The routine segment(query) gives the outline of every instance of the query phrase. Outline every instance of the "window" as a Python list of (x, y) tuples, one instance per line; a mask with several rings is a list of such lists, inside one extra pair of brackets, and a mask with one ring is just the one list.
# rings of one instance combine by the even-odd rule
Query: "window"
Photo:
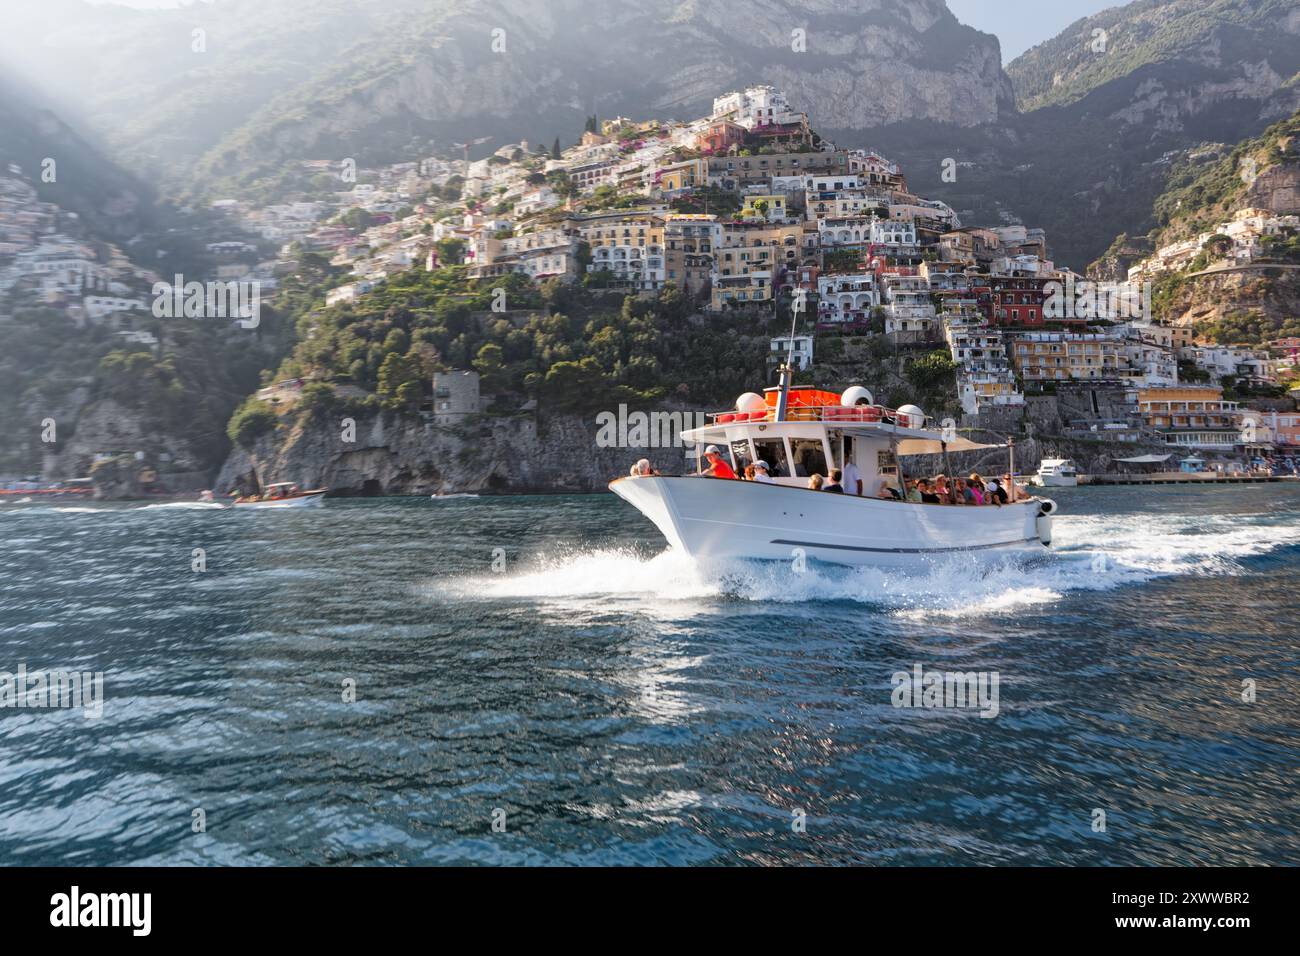
[(774, 478), (791, 477), (785, 451), (784, 441), (779, 440), (754, 441), (758, 461), (763, 459), (769, 466), (769, 475)]
[(794, 462), (794, 477), (807, 477), (813, 474), (827, 474), (826, 461), (823, 446), (821, 440), (797, 439), (791, 439), (791, 445)]

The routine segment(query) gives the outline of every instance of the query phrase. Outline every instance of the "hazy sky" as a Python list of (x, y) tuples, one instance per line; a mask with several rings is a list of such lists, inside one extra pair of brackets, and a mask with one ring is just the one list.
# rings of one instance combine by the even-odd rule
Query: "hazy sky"
[[(1075, 20), (1109, 7), (1122, 5), (1129, 0), (947, 0), (948, 6), (961, 22), (999, 37), (1005, 64), (1030, 47), (1053, 37)], [(91, 2), (115, 2), (140, 7), (177, 6), (185, 0), (91, 0)]]

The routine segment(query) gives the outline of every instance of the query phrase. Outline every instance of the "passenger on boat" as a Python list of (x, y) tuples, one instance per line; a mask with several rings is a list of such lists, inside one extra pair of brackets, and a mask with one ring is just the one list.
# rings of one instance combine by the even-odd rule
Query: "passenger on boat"
[(822, 489), (824, 479), (822, 475), (818, 474), (815, 474), (809, 477), (807, 486), (809, 490), (817, 491), (821, 491)]
[(852, 439), (845, 439), (845, 446), (843, 468), (843, 487), (846, 494), (857, 496), (862, 496), (865, 491), (865, 483), (858, 468), (854, 462), (854, 447)]
[(908, 481), (908, 488), (906, 500), (913, 503), (920, 503), (923, 501), (922, 494), (917, 480), (913, 479)]
[(769, 467), (766, 461), (761, 460), (754, 462), (754, 476), (752, 480), (761, 483), (775, 483), (769, 472)]
[(722, 456), (717, 446), (711, 445), (706, 448), (705, 455), (709, 465), (702, 473), (704, 476), (728, 479), (736, 479), (736, 474), (730, 465)]
[(992, 503), (999, 505), (1006, 504), (1009, 500), (1009, 496), (1006, 490), (996, 478), (992, 482), (993, 487), (991, 493), (991, 497)]
[(927, 479), (920, 479), (917, 484), (921, 495), (921, 499), (923, 503), (932, 504), (938, 504), (942, 503), (940, 496), (934, 493), (933, 486), (931, 482)]
[(876, 496), (877, 498), (887, 500), (899, 500), (900, 496), (898, 490), (889, 478), (881, 478), (878, 485)]
[(969, 503), (976, 505), (983, 505), (986, 503), (983, 490), (983, 482), (969, 479), (966, 490), (969, 494)]
[(947, 476), (943, 474), (939, 474), (936, 478), (934, 484), (934, 493), (939, 497), (941, 502), (946, 504), (952, 502), (952, 493), (949, 485)]
[(633, 474), (640, 477), (659, 476), (659, 472), (654, 469), (649, 459), (641, 458), (633, 467)]
[(841, 483), (842, 479), (842, 471), (839, 469), (833, 469), (830, 473), (829, 480), (824, 483), (821, 489), (824, 492), (839, 494), (844, 494), (845, 491)]
[(751, 463), (744, 468), (743, 475), (743, 480), (748, 481), (754, 481), (755, 479), (756, 468), (755, 464)]

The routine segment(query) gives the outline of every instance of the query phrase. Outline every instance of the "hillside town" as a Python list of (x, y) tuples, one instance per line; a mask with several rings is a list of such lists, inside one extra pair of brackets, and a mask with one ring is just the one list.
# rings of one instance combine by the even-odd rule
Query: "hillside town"
[[(1148, 282), (1164, 271), (1185, 269), (1208, 247), (1239, 263), (1255, 261), (1269, 238), (1296, 234), (1300, 220), (1249, 208), (1205, 235), (1161, 249), (1129, 271), (1129, 283), (1102, 285), (1052, 260), (1045, 231), (1012, 221), (989, 227), (967, 224), (949, 204), (915, 194), (899, 166), (870, 150), (839, 148), (819, 136), (781, 90), (756, 86), (717, 97), (710, 115), (688, 122), (591, 117), (579, 142), (567, 147), (512, 142), (473, 162), (466, 143), (460, 155), (358, 170), (352, 160), (304, 160), (300, 173), (319, 188), (311, 196), (269, 205), (224, 198), (211, 203), (231, 229), (208, 244), (218, 282), (256, 283), (266, 299), (303, 253), (318, 253), (347, 276), (326, 292), (326, 307), (353, 302), (400, 272), (464, 263), (468, 278), (485, 281), (513, 274), (648, 297), (674, 286), (704, 310), (797, 318), (797, 335), (772, 339), (772, 356), (792, 355), (802, 372), (816, 371), (821, 343), (845, 336), (878, 338), (903, 352), (946, 348), (953, 362), (963, 427), (1013, 431), (1037, 397), (1059, 398), (1068, 436), (1164, 444), (1187, 455), (1207, 453), (1245, 468), (1300, 452), (1300, 413), (1296, 413), (1297, 338), (1250, 347), (1199, 340), (1191, 328), (1161, 324), (1152, 317)], [(13, 169), (0, 183), (0, 320), (20, 301), (63, 309), (80, 323), (113, 324), (124, 341), (155, 348), (158, 340), (145, 329), (160, 277), (132, 266), (118, 248), (93, 247), (64, 233), (66, 219)]]
[[(64, 313), (80, 326), (110, 322), (119, 313), (143, 313), (148, 307), (147, 289), (158, 279), (152, 272), (136, 267), (118, 247), (103, 243), (93, 243), (82, 236), (76, 214), (61, 210), (56, 204), (40, 201), (35, 187), (23, 177), (22, 167), (11, 164), (0, 178), (0, 322), (10, 317), (10, 310), (16, 305), (48, 308)], [(157, 340), (149, 333), (128, 328), (117, 331), (123, 341), (153, 346)]]

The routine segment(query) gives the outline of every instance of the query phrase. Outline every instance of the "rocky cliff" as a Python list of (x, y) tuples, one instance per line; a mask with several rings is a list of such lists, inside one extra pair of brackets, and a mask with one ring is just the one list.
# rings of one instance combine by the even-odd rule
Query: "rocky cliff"
[(1046, 107), (1080, 107), (1146, 132), (1184, 130), (1203, 117), (1231, 110), (1244, 120), (1262, 124), (1290, 114), (1300, 103), (1300, 90), (1288, 83), (1300, 68), (1300, 11), (1291, 0), (1138, 0), (1080, 19), (1056, 37), (1028, 51), (1008, 65), (1020, 108), (1026, 112)]
[(1181, 283), (1168, 299), (1161, 317), (1175, 326), (1191, 328), (1200, 339), (1231, 344), (1260, 344), (1300, 332), (1300, 269), (1291, 266), (1284, 268), (1258, 268), (1203, 274)]
[[(291, 425), (247, 448), (235, 448), (212, 486), (222, 494), (235, 489), (247, 492), (275, 481), (293, 481), (348, 496), (395, 495), (445, 493), (590, 493), (604, 491), (610, 480), (626, 474), (631, 463), (644, 456), (665, 474), (685, 474), (690, 468), (682, 448), (598, 447), (595, 419), (575, 416), (551, 417), (539, 422), (532, 417), (486, 418), (448, 429), (423, 422), (416, 417), (379, 413), (356, 419), (356, 442), (343, 442), (340, 422), (322, 419)], [(1043, 457), (1072, 457), (1084, 472), (1111, 472), (1115, 458), (1169, 451), (1164, 445), (1041, 437), (1043, 432), (1061, 428), (1056, 398), (1045, 398), (1028, 410), (1027, 421), (1037, 436), (1018, 441), (1015, 452), (1017, 473), (1032, 474)], [(908, 466), (913, 474), (934, 474), (948, 467), (958, 472), (1002, 473), (1008, 465), (1006, 449), (951, 455), (946, 467), (939, 456), (917, 457)]]
[(498, 135), (503, 140), (549, 141), (556, 132), (571, 132), (585, 114), (690, 117), (707, 113), (716, 94), (748, 84), (769, 83), (785, 89), (819, 127), (866, 129), (901, 120), (923, 120), (969, 126), (994, 120), (1014, 102), (1011, 84), (1002, 71), (997, 39), (959, 24), (941, 0), (651, 0), (635, 4), (607, 4), (596, 14), (582, 0), (471, 0), (440, 16), (413, 20), (410, 37), (381, 39), (401, 52), (377, 64), (367, 51), (355, 51), (310, 84), (273, 102), (223, 141), (205, 160), (204, 172), (215, 176), (239, 175), (278, 159), (326, 153), (360, 137), (396, 145), (419, 128), (434, 136)]
[(223, 493), (235, 488), (247, 491), (274, 481), (294, 481), (345, 495), (393, 495), (450, 492), (588, 492), (603, 490), (611, 479), (627, 474), (631, 464), (644, 456), (665, 473), (680, 473), (686, 465), (682, 448), (600, 447), (597, 441), (599, 430), (594, 417), (564, 416), (502, 418), (478, 415), (457, 426), (439, 426), (412, 415), (374, 413), (355, 417), (355, 442), (344, 441), (344, 421), (319, 416), (284, 425), (249, 448), (236, 447), (222, 468), (214, 486)]

